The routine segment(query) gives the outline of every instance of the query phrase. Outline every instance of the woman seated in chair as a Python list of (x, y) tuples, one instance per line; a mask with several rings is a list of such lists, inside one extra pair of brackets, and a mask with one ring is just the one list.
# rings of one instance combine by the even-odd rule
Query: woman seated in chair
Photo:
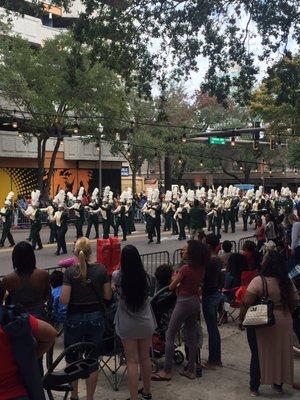
[(230, 303), (230, 302), (234, 300), (235, 296), (235, 292), (241, 285), (241, 280), (242, 272), (247, 269), (247, 264), (245, 256), (239, 253), (234, 253), (229, 257), (228, 262), (228, 271), (225, 275), (225, 281), (223, 293), (226, 297), (226, 301)]

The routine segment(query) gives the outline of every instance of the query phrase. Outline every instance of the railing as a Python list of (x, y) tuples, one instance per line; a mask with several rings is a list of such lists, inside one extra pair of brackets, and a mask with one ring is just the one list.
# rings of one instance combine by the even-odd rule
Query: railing
[(180, 249), (175, 250), (173, 254), (173, 266), (178, 266), (180, 264), (181, 258), (181, 249), (182, 251), (181, 247)]
[(164, 264), (169, 264), (170, 262), (170, 255), (168, 251), (162, 251), (160, 252), (150, 253), (146, 254), (142, 254), (141, 257), (144, 267), (149, 276), (153, 277), (156, 269), (159, 265)]
[(255, 243), (256, 245), (257, 241), (257, 240), (256, 236), (251, 236), (249, 237), (245, 237), (240, 239), (238, 243), (238, 252), (241, 252), (246, 241), (250, 241)]
[[(162, 252), (149, 253), (145, 254), (141, 254), (141, 258), (145, 269), (149, 276), (153, 277), (156, 269), (159, 265), (164, 264), (169, 264), (170, 262), (170, 253), (167, 251), (160, 251)], [(53, 271), (60, 271), (64, 272), (65, 268), (64, 266), (57, 266), (55, 267), (45, 268), (46, 272), (47, 270), (50, 275)], [(4, 276), (0, 276), (1, 279)]]

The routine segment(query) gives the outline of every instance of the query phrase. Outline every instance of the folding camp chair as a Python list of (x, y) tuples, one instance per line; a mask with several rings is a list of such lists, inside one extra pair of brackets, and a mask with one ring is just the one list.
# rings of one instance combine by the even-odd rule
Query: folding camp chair
[(235, 288), (226, 289), (222, 289), (222, 294), (226, 296), (224, 301), (223, 303), (221, 315), (220, 314), (218, 325), (220, 326), (229, 318), (231, 318), (234, 323), (237, 319), (238, 317), (238, 313), (240, 306), (240, 305), (237, 301), (235, 294), (239, 287), (235, 287)]
[(113, 331), (111, 336), (103, 337), (101, 356), (100, 361), (100, 370), (104, 375), (110, 385), (114, 391), (118, 391), (127, 371), (126, 361), (124, 353), (122, 344), (120, 340), (114, 331)]

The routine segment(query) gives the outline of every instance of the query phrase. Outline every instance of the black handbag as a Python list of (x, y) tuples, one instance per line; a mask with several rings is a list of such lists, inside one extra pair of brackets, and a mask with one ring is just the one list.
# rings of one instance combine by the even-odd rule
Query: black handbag
[(268, 289), (266, 280), (264, 276), (261, 277), (263, 284), (263, 294), (258, 304), (252, 306), (248, 309), (243, 322), (243, 327), (252, 327), (256, 328), (261, 327), (267, 327), (275, 325), (274, 307), (274, 303), (269, 297)]

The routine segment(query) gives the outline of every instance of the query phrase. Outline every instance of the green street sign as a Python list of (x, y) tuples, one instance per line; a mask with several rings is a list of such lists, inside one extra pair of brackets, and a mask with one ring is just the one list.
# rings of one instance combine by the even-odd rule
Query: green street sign
[(226, 138), (214, 137), (209, 137), (209, 142), (210, 144), (214, 144), (225, 145), (226, 143)]

